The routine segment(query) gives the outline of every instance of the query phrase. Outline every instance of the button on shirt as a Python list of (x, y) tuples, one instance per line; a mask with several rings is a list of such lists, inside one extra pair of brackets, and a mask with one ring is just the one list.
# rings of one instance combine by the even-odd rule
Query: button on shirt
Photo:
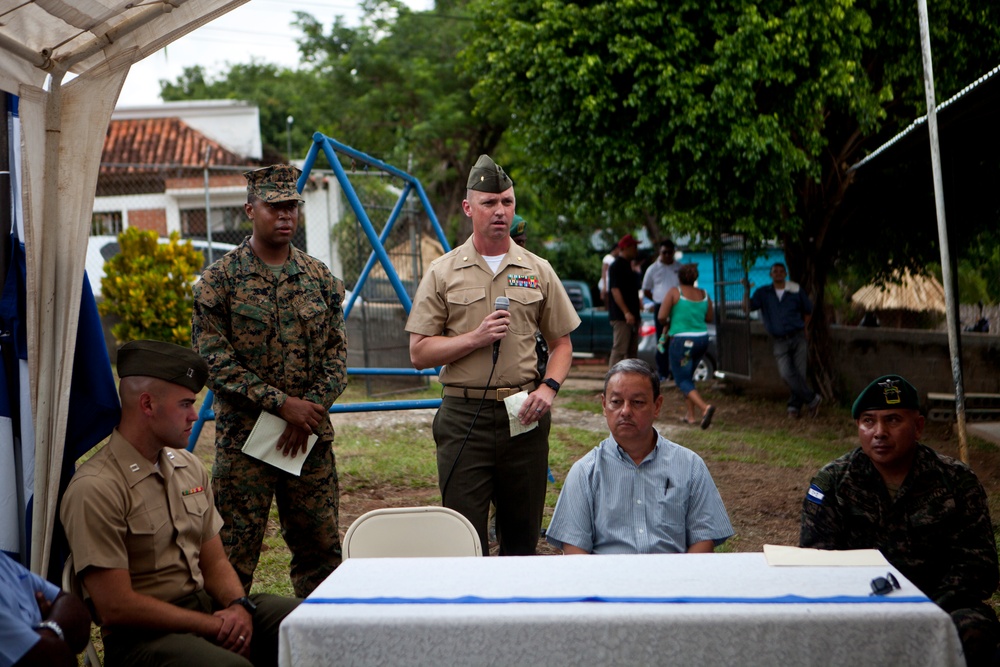
[(711, 539), (717, 546), (734, 534), (720, 495), (704, 462), (697, 454), (657, 434), (657, 442), (652, 452), (637, 466), (611, 436), (573, 465), (563, 486), (546, 536), (551, 545), (561, 549), (565, 543), (596, 554), (685, 553), (691, 544)]
[(61, 506), (61, 515), (78, 572), (89, 566), (128, 570), (134, 591), (168, 602), (202, 589), (205, 582), (200, 567), (200, 547), (220, 531), (223, 522), (214, 505), (208, 474), (200, 460), (186, 450), (166, 449), (160, 450), (156, 466), (144, 457), (115, 429), (108, 444), (82, 466), (73, 476)]
[(40, 635), (32, 628), (43, 620), (34, 594), (41, 591), (50, 603), (59, 595), (61, 589), (31, 572), (5, 554), (0, 554), (0, 665), (12, 665), (21, 659), (40, 639)]

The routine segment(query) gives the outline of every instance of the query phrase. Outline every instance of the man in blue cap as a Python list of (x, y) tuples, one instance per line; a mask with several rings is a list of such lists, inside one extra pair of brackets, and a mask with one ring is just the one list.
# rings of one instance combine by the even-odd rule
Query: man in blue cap
[(1000, 625), (992, 608), (986, 602), (998, 588), (998, 557), (986, 495), (977, 477), (969, 467), (918, 442), (924, 426), (917, 390), (901, 376), (893, 374), (877, 378), (862, 391), (853, 405), (852, 415), (857, 424), (861, 446), (822, 468), (812, 481), (803, 503), (800, 543), (803, 547), (837, 550), (878, 548), (894, 567), (952, 616), (961, 638), (968, 665), (996, 664)]

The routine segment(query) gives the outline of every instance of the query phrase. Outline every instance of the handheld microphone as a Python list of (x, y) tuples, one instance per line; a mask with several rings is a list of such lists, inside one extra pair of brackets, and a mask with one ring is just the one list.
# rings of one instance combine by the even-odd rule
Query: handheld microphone
[[(504, 310), (505, 311), (509, 311), (510, 303), (509, 299), (505, 296), (498, 296), (495, 300), (494, 306), (496, 311)], [(498, 340), (493, 343), (493, 350), (492, 361), (494, 365), (497, 363), (500, 345), (501, 340)]]

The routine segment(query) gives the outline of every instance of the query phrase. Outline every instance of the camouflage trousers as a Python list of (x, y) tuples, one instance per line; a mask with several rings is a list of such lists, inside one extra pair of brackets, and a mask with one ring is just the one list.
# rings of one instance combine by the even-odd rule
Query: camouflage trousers
[(297, 477), (246, 455), (238, 448), (217, 448), (212, 481), (216, 505), (224, 521), (220, 535), (230, 561), (240, 578), (245, 590), (249, 593), (258, 561), (272, 501), (276, 499), (282, 535), (292, 554), (290, 576), (296, 596), (304, 598), (341, 563), (341, 545), (339, 535), (339, 486), (334, 454), (330, 442), (318, 442), (303, 464), (301, 476)]
[(1000, 623), (992, 609), (987, 604), (979, 604), (974, 607), (959, 608), (950, 611), (951, 618), (956, 626), (964, 650), (967, 667), (977, 667), (981, 665), (997, 665), (995, 661), (1000, 655)]

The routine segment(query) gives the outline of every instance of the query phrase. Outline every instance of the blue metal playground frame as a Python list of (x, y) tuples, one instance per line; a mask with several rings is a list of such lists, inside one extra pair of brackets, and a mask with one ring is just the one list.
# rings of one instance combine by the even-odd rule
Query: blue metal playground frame
[[(348, 317), (377, 259), (381, 264), (407, 315), (411, 312), (412, 302), (384, 248), (384, 244), (400, 215), (407, 198), (415, 191), (445, 252), (449, 251), (450, 247), (422, 185), (417, 178), (390, 165), (317, 132), (313, 136), (313, 143), (307, 155), (297, 189), (302, 192), (321, 149), (332, 167), (346, 197), (373, 249), (362, 271), (344, 311), (345, 320)], [(401, 179), (405, 185), (380, 236), (376, 232), (347, 175), (336, 154), (343, 154)], [(382, 411), (440, 407), (441, 399), (425, 399), (358, 403), (336, 403), (330, 408), (329, 413)], [(432, 376), (439, 374), (439, 368), (420, 370), (411, 368), (347, 368), (348, 375)], [(205, 422), (216, 419), (213, 408), (214, 394), (210, 389), (200, 409), (198, 419), (193, 426), (187, 449), (193, 450)]]

